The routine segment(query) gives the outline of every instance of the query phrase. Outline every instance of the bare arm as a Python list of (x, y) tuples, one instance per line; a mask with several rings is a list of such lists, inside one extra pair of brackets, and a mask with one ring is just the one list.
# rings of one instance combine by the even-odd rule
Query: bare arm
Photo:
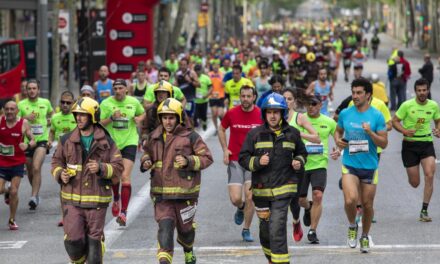
[(301, 114), (300, 113), (299, 120), (299, 125), (306, 129), (308, 133), (305, 133), (301, 132), (300, 134), (301, 138), (305, 139), (310, 142), (315, 143), (321, 143), (321, 141), (318, 134), (311, 124), (307, 119), (305, 115)]
[(410, 137), (414, 135), (416, 131), (414, 130), (408, 130), (403, 127), (401, 123), (401, 121), (395, 114), (392, 119), (392, 125), (397, 131), (401, 133), (405, 136), (409, 136)]
[(31, 131), (30, 126), (27, 120), (24, 120), (22, 129), (22, 133), (27, 137), (29, 141), (29, 145), (30, 147), (34, 147), (36, 144), (34, 138), (34, 136)]
[(383, 148), (383, 149), (386, 148), (386, 147), (388, 143), (387, 135), (387, 131), (380, 131), (374, 132), (370, 130), (367, 133), (371, 138), (376, 146)]
[(313, 95), (313, 90), (315, 85), (315, 81), (313, 82), (311, 82), (305, 92), (305, 94), (309, 95)]

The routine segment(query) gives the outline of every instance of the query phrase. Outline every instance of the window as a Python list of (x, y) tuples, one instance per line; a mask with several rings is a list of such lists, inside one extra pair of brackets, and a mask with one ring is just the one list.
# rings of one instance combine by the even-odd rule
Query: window
[(8, 43), (0, 46), (0, 74), (11, 70), (18, 66), (20, 63), (20, 47), (18, 43), (12, 43), (8, 44)]

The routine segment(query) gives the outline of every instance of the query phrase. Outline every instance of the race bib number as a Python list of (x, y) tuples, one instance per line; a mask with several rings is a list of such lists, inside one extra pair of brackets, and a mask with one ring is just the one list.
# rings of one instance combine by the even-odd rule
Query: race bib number
[(197, 206), (198, 205), (192, 205), (180, 210), (180, 213), (183, 224), (187, 224), (187, 223), (191, 222), (196, 212)]
[(192, 109), (192, 103), (191, 102), (187, 102), (185, 106), (185, 110), (187, 111), (191, 111)]
[(35, 125), (31, 125), (31, 131), (33, 135), (42, 135), (44, 131), (43, 126), (44, 125), (37, 124), (33, 124)]
[(350, 140), (349, 143), (349, 154), (352, 155), (360, 153), (368, 153), (369, 151), (369, 147), (368, 140)]
[(110, 96), (111, 95), (109, 91), (102, 91), (100, 92), (100, 96), (103, 100), (104, 99)]
[(345, 66), (350, 66), (351, 64), (351, 60), (343, 60), (344, 67)]
[(115, 129), (123, 130), (128, 129), (128, 121), (130, 121), (126, 118), (116, 118), (113, 122), (113, 126), (111, 126)]
[(218, 98), (219, 96), (219, 92), (213, 92), (213, 96), (214, 98)]
[(320, 144), (308, 143), (304, 146), (306, 146), (306, 151), (307, 149), (308, 154), (313, 155), (323, 154), (324, 152), (324, 148), (323, 144)]
[(0, 144), (0, 155), (3, 156), (14, 156), (15, 152), (14, 146), (12, 146)]
[(199, 99), (203, 99), (204, 95), (203, 92), (198, 89), (196, 91), (196, 98)]

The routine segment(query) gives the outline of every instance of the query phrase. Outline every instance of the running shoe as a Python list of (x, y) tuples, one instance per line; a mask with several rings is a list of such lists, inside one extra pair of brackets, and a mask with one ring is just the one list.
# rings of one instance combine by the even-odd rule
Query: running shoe
[(28, 209), (32, 210), (36, 210), (36, 209), (38, 205), (38, 201), (37, 197), (33, 196), (30, 199), (28, 204), (30, 208)]
[(419, 221), (424, 222), (431, 222), (432, 220), (432, 218), (428, 216), (428, 214), (427, 210), (423, 210), (420, 212), (420, 216)]
[(196, 257), (193, 251), (189, 251), (191, 252), (184, 252), (185, 260), (185, 264), (196, 264)]
[(348, 231), (348, 235), (347, 244), (348, 244), (350, 248), (356, 248), (357, 244), (357, 239), (358, 227), (357, 225), (354, 227), (349, 227)]
[(242, 231), (242, 235), (243, 241), (248, 242), (253, 242), (254, 240), (251, 234), (249, 229), (243, 229)]
[(314, 202), (310, 201), (310, 205), (309, 209), (305, 209), (305, 211), (303, 217), (303, 221), (304, 225), (308, 227), (309, 225), (310, 227), (311, 221), (311, 210), (313, 203)]
[(319, 239), (317, 237), (316, 231), (311, 229), (310, 231), (309, 229), (308, 236), (307, 234), (308, 239), (311, 244), (319, 244)]
[(303, 232), (301, 224), (302, 223), (298, 220), (297, 224), (293, 223), (293, 240), (297, 242), (301, 241), (301, 240), (303, 236)]
[(14, 219), (9, 219), (8, 224), (10, 230), (18, 230), (18, 228), (19, 228)]
[(236, 225), (241, 225), (243, 223), (244, 219), (244, 211), (237, 208), (236, 213), (234, 215), (234, 220)]
[(368, 253), (370, 249), (369, 237), (367, 236), (362, 236), (359, 241), (360, 243), (360, 252), (363, 253)]
[(121, 212), (117, 218), (116, 221), (120, 226), (126, 226), (127, 219), (126, 214), (127, 213)]
[(363, 213), (362, 208), (357, 208), (356, 211), (357, 211), (356, 214), (355, 223), (360, 227), (362, 227), (362, 219)]
[(119, 215), (120, 211), (120, 201), (118, 200), (119, 201), (114, 201), (112, 205), (112, 213), (113, 217), (117, 217)]

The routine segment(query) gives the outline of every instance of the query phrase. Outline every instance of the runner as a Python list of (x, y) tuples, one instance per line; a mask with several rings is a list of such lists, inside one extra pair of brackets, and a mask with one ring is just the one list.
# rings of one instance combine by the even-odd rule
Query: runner
[(321, 101), (322, 109), (320, 110), (323, 115), (329, 116), (330, 114), (328, 110), (328, 107), (329, 101), (333, 101), (334, 97), (333, 94), (333, 90), (334, 86), (327, 80), (327, 69), (325, 68), (320, 68), (318, 74), (318, 80), (312, 82), (309, 86), (306, 91), (306, 94), (314, 96), (319, 96), (321, 97)]
[(99, 80), (94, 83), (93, 86), (94, 89), (99, 103), (100, 103), (105, 99), (113, 95), (113, 92), (112, 88), (113, 80), (112, 80), (108, 78), (109, 72), (108, 67), (104, 65), (102, 65), (99, 70)]
[(155, 219), (159, 226), (158, 239), (159, 248), (157, 258), (160, 264), (167, 264), (172, 263), (174, 248), (173, 241), (175, 227), (178, 233), (177, 242), (183, 247), (185, 258), (185, 264), (196, 264), (196, 259), (193, 249), (193, 245), (195, 237), (195, 226), (194, 219), (197, 207), (201, 180), (201, 170), (205, 169), (213, 163), (212, 155), (200, 136), (191, 128), (185, 127), (183, 119), (183, 108), (180, 102), (172, 98), (168, 98), (158, 106), (158, 114), (161, 124), (152, 134), (144, 148), (145, 152), (141, 159), (141, 172), (151, 169), (151, 184), (150, 195), (154, 203), (154, 209)]
[[(18, 193), (19, 186), (24, 174), (24, 166), (26, 159), (24, 151), (35, 146), (36, 144), (29, 125), (28, 121), (22, 118), (17, 118), (18, 110), (17, 104), (13, 101), (8, 101), (4, 107), (4, 115), (0, 119), (0, 194), (4, 194), (5, 202), (9, 206), (10, 212), (8, 224), (10, 230), (19, 230), (15, 218), (19, 200)], [(24, 143), (22, 139), (26, 136), (29, 141), (28, 143)], [(7, 182), (10, 182), (10, 187), (6, 187)]]
[(357, 46), (356, 50), (354, 51), (352, 55), (352, 59), (354, 71), (354, 79), (358, 79), (358, 78), (362, 77), (363, 67), (363, 65), (367, 59), (367, 57), (364, 53), (361, 48), (361, 46)]
[(194, 100), (196, 93), (196, 87), (200, 87), (200, 83), (196, 73), (189, 68), (189, 62), (187, 58), (182, 58), (179, 63), (179, 69), (175, 75), (175, 85), (179, 87), (182, 91), (186, 99), (185, 110), (189, 117), (192, 118), (195, 110)]
[(86, 97), (81, 99), (73, 106), (73, 111), (77, 125), (76, 129), (62, 137), (53, 156), (51, 172), (56, 182), (60, 183), (64, 220), (64, 246), (70, 258), (73, 263), (102, 263), (104, 251), (104, 232), (105, 218), (108, 205), (111, 201), (111, 184), (119, 181), (123, 168), (123, 164), (120, 153), (110, 136), (99, 123), (99, 104), (93, 99)]
[[(419, 220), (423, 222), (431, 222), (432, 218), (428, 214), (428, 207), (432, 196), (435, 171), (435, 160), (436, 158), (432, 135), (438, 138), (440, 137), (440, 112), (437, 102), (427, 98), (429, 93), (429, 82), (425, 79), (421, 78), (415, 82), (414, 87), (416, 97), (405, 102), (401, 105), (392, 120), (393, 127), (398, 131), (403, 134), (402, 149), (401, 153), (403, 164), (406, 169), (410, 185), (416, 189), (420, 183), (420, 163), (423, 169), (425, 186), (424, 187), (423, 202)], [(431, 121), (435, 122), (435, 128), (431, 130)], [(403, 121), (403, 126), (400, 122)]]
[(100, 115), (101, 123), (107, 130), (116, 144), (121, 153), (123, 162), (123, 170), (121, 180), (121, 200), (119, 203), (119, 183), (112, 186), (114, 201), (112, 207), (112, 213), (116, 220), (120, 226), (125, 226), (127, 221), (127, 210), (131, 194), (131, 173), (135, 161), (138, 143), (139, 143), (139, 136), (136, 125), (140, 127), (145, 117), (144, 109), (137, 99), (131, 96), (127, 95), (127, 85), (124, 79), (116, 79), (113, 84), (114, 96), (108, 98), (102, 102)]
[(370, 82), (362, 77), (353, 81), (351, 85), (352, 95), (354, 103), (354, 107), (347, 108), (340, 113), (337, 127), (335, 135), (336, 142), (338, 147), (344, 150), (342, 162), (342, 181), (344, 196), (345, 210), (349, 222), (348, 237), (348, 245), (352, 248), (357, 247), (357, 240), (358, 226), (355, 221), (356, 215), (356, 206), (360, 198), (363, 208), (362, 229), (362, 235), (360, 239), (360, 248), (361, 252), (366, 253), (370, 251), (370, 245), (368, 235), (370, 230), (372, 218), (374, 214), (373, 205), (376, 187), (378, 160), (377, 147), (386, 148), (388, 141), (385, 121), (382, 114), (368, 104), (369, 101), (372, 96), (372, 87)]
[(253, 83), (249, 79), (242, 77), (242, 67), (239, 65), (233, 65), (232, 70), (233, 78), (225, 83), (225, 98), (226, 96), (225, 104), (229, 110), (230, 109), (231, 109), (235, 106), (240, 105), (241, 101), (240, 100), (240, 90), (242, 86), (246, 85), (252, 87), (254, 87)]
[[(319, 134), (320, 143), (309, 142), (305, 139), (305, 144), (308, 154), (308, 159), (305, 165), (305, 173), (304, 177), (301, 181), (299, 189), (299, 204), (303, 207), (308, 209), (309, 214), (308, 219), (306, 217), (306, 212), (304, 215), (304, 222), (307, 226), (306, 219), (310, 220), (310, 228), (307, 236), (309, 241), (313, 244), (319, 244), (319, 240), (316, 232), (322, 211), (322, 203), (324, 191), (326, 187), (327, 179), (328, 153), (329, 155), (328, 142), (329, 135), (334, 135), (336, 128), (336, 122), (332, 119), (320, 113), (322, 105), (321, 96), (315, 96), (307, 106), (307, 114), (305, 115), (312, 126)], [(336, 160), (340, 155), (340, 151), (334, 149), (330, 156)], [(310, 184), (312, 188), (312, 200), (310, 203), (307, 198), (309, 186)], [(300, 131), (304, 131), (303, 127)]]
[(220, 65), (220, 61), (216, 59), (211, 61), (212, 69), (208, 74), (210, 78), (212, 85), (212, 93), (209, 100), (209, 105), (211, 109), (212, 118), (214, 126), (216, 130), (216, 136), (218, 132), (218, 119), (222, 119), (224, 115), (224, 96), (225, 98), (224, 87), (222, 81), (223, 77), (223, 73), (219, 69)]
[[(228, 189), (231, 202), (237, 209), (234, 216), (234, 222), (238, 225), (242, 225), (244, 220), (242, 235), (243, 240), (252, 243), (253, 239), (249, 230), (252, 220), (254, 212), (254, 205), (252, 200), (251, 181), (251, 173), (239, 165), (238, 160), (239, 153), (247, 133), (253, 128), (262, 124), (260, 109), (253, 104), (256, 97), (254, 88), (246, 85), (240, 87), (240, 105), (233, 107), (227, 112), (222, 120), (218, 135), (223, 151), (223, 163), (228, 166)], [(230, 136), (228, 145), (226, 138), (226, 130), (230, 128)], [(243, 195), (245, 199), (243, 202)]]
[(194, 69), (199, 79), (200, 86), (196, 88), (196, 97), (194, 100), (196, 106), (194, 118), (194, 128), (197, 128), (199, 124), (199, 119), (200, 119), (203, 131), (206, 131), (207, 127), (207, 121), (208, 99), (212, 92), (212, 84), (211, 80), (208, 75), (203, 73), (203, 67), (198, 63), (194, 68)]
[(40, 88), (38, 80), (29, 80), (27, 84), (27, 90), (28, 98), (18, 103), (19, 115), (20, 116), (29, 121), (32, 133), (36, 142), (36, 146), (32, 148), (28, 148), (26, 151), (26, 169), (29, 181), (32, 187), (31, 197), (28, 204), (31, 210), (35, 210), (40, 202), (39, 192), (42, 180), (41, 175), (41, 168), (44, 161), (47, 149), (48, 136), (48, 125), (53, 112), (52, 106), (48, 100), (40, 97)]
[(286, 225), (289, 205), (292, 198), (297, 194), (298, 171), (302, 169), (306, 161), (307, 152), (298, 130), (288, 125), (286, 119), (288, 115), (287, 103), (282, 96), (276, 93), (272, 93), (266, 99), (262, 107), (262, 116), (264, 120), (264, 124), (252, 129), (247, 135), (240, 152), (239, 162), (242, 167), (252, 172), (252, 186), (253, 198), (257, 214), (260, 220), (260, 243), (263, 248), (263, 252), (270, 263), (290, 263), (289, 259), (287, 239), (287, 229)]
[[(289, 113), (287, 121), (290, 125), (300, 131), (300, 135), (303, 140), (307, 140), (314, 143), (319, 144), (321, 143), (318, 134), (309, 121), (308, 121), (306, 116), (296, 111), (296, 109), (300, 101), (303, 101), (303, 95), (300, 96), (299, 94), (302, 89), (293, 90), (289, 88), (283, 89), (283, 95), (288, 105)], [(293, 218), (293, 240), (297, 242), (301, 241), (303, 234), (303, 232), (299, 218), (300, 218), (300, 210), (299, 197), (297, 196), (291, 199), (290, 208)], [(303, 221), (306, 226), (310, 226), (310, 211), (311, 205), (307, 204), (308, 205), (302, 206), (306, 209), (303, 217)], [(298, 181), (298, 190), (300, 189), (302, 178)], [(299, 104), (303, 105), (306, 103), (302, 102)]]
[(81, 88), (80, 93), (81, 97), (87, 97), (91, 98), (95, 100), (95, 93), (94, 89), (90, 86), (89, 85), (85, 85)]
[[(63, 135), (72, 131), (76, 128), (76, 122), (74, 116), (71, 112), (71, 107), (75, 100), (73, 94), (69, 91), (65, 91), (61, 94), (60, 107), (60, 112), (56, 113), (52, 116), (51, 123), (51, 127), (49, 133), (49, 137), (47, 147), (51, 149), (54, 141), (60, 142), (60, 139)], [(63, 226), (63, 221), (62, 219), (58, 222), (58, 226)], [(61, 209), (61, 216), (63, 215), (62, 208)], [(89, 86), (92, 90), (94, 89)]]
[[(143, 104), (144, 108), (147, 109), (149, 105), (155, 102), (156, 101), (154, 89), (155, 85), (157, 85), (160, 81), (163, 81), (170, 82), (171, 73), (167, 68), (162, 67), (159, 70), (158, 76), (159, 82), (151, 85), (147, 87), (147, 90), (144, 97)], [(173, 97), (181, 102), (184, 107), (186, 104), (186, 99), (182, 91), (179, 87), (176, 86), (172, 86), (173, 92)]]
[(145, 71), (141, 70), (138, 70), (136, 73), (137, 81), (133, 83), (130, 85), (129, 94), (130, 95), (135, 97), (136, 98), (142, 103), (142, 102), (148, 86), (149, 84), (146, 79), (146, 75)]
[(377, 52), (380, 44), (380, 39), (377, 34), (376, 32), (373, 37), (372, 37), (370, 41), (372, 50), (373, 52), (373, 57), (375, 60), (377, 56)]

